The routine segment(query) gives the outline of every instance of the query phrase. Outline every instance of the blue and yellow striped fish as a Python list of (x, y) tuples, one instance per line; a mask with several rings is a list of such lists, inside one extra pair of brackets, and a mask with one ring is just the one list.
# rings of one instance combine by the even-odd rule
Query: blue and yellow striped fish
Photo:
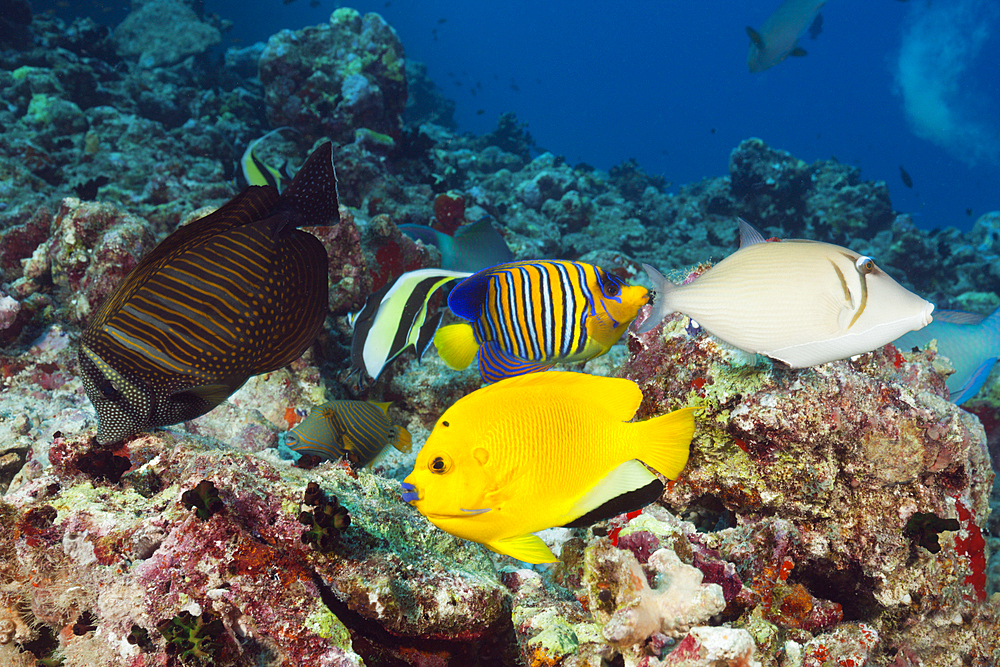
[(139, 432), (192, 419), (209, 411), (238, 389), (251, 376), (275, 370), (295, 360), (309, 347), (322, 327), (328, 307), (328, 257), (321, 241), (298, 226), (331, 224), (340, 220), (331, 144), (327, 142), (316, 149), (281, 195), (274, 186), (250, 187), (213, 213), (179, 229), (165, 239), (133, 269), (104, 302), (81, 337), (78, 357), (84, 389), (98, 413), (97, 441), (102, 444), (116, 442)]
[(307, 418), (291, 430), (290, 447), (301, 454), (314, 454), (325, 460), (335, 460), (345, 456), (358, 468), (372, 463), (389, 443), (403, 453), (411, 451), (411, 436), (407, 430), (390, 422), (387, 413), (390, 403), (382, 403), (346, 400), (333, 400), (311, 410)]
[(434, 339), (440, 355), (451, 368), (463, 369), (477, 357), (482, 380), (491, 383), (504, 378), (549, 368), (554, 364), (587, 360), (605, 353), (615, 344), (650, 297), (642, 286), (630, 286), (596, 266), (580, 262), (553, 260), (533, 260), (508, 263), (477, 272), (456, 286), (449, 295), (448, 306), (453, 313), (469, 322), (440, 327)]

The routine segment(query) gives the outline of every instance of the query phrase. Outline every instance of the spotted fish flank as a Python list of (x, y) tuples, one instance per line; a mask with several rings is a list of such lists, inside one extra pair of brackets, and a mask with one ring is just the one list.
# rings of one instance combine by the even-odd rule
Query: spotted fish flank
[(98, 413), (98, 443), (114, 442), (144, 430), (189, 420), (208, 412), (239, 388), (249, 377), (281, 368), (300, 356), (315, 338), (325, 318), (328, 298), (327, 255), (320, 241), (297, 226), (332, 224), (340, 218), (330, 142), (315, 151), (282, 195), (272, 186), (250, 187), (213, 213), (172, 233), (138, 264), (101, 306), (81, 338), (79, 353), (84, 388)]
[(534, 260), (508, 263), (477, 272), (455, 287), (449, 295), (448, 304), (453, 313), (468, 322), (441, 327), (435, 335), (435, 344), (443, 359), (454, 369), (465, 368), (476, 357), (484, 382), (492, 382), (504, 378), (545, 369), (556, 363), (569, 363), (587, 360), (605, 353), (617, 342), (648, 298), (645, 288), (628, 285), (598, 267), (580, 262), (549, 260)]
[(741, 248), (686, 285), (673, 285), (651, 266), (644, 265), (657, 291), (653, 311), (637, 330), (641, 333), (653, 329), (669, 312), (681, 312), (697, 321), (705, 330), (731, 346), (752, 354), (763, 354), (794, 367), (811, 366), (871, 351), (909, 331), (919, 329), (929, 324), (934, 305), (899, 285), (869, 258), (837, 245), (805, 240), (764, 241), (762, 234), (740, 219)]
[(390, 422), (386, 412), (390, 404), (347, 400), (333, 400), (311, 410), (307, 418), (291, 430), (293, 441), (288, 445), (301, 454), (314, 454), (325, 460), (335, 460), (345, 456), (358, 467), (372, 463), (389, 443), (403, 453), (411, 451), (411, 436), (407, 430)]

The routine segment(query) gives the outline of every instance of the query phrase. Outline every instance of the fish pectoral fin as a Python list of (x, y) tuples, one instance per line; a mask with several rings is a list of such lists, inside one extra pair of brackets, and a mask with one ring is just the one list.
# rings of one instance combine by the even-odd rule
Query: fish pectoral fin
[(412, 446), (412, 441), (411, 434), (404, 428), (398, 425), (394, 425), (395, 436), (392, 442), (393, 446), (399, 451), (405, 453), (410, 453)]
[(492, 508), (487, 507), (483, 508), (475, 509), (470, 509), (460, 508), (463, 513), (463, 516), (474, 516), (482, 514), (489, 512)]
[(624, 510), (614, 511), (625, 504), (633, 504), (640, 496), (645, 497), (644, 493), (650, 493), (652, 489), (637, 495), (630, 495), (644, 490), (654, 481), (660, 486), (653, 499), (657, 498), (662, 490), (662, 482), (638, 460), (633, 459), (623, 463), (611, 471), (599, 482), (576, 502), (560, 525), (588, 525), (586, 524), (576, 524), (584, 517), (606, 516), (592, 519), (594, 521), (619, 514)]
[(564, 362), (572, 362), (589, 360), (604, 354), (608, 352), (610, 348), (605, 346), (593, 337), (588, 336), (587, 342), (582, 351), (576, 354), (565, 357), (559, 361)]
[(487, 547), (497, 553), (508, 555), (520, 561), (531, 564), (558, 562), (558, 559), (539, 537), (531, 534), (508, 538), (486, 543)]
[(796, 57), (802, 57), (807, 55), (807, 51), (801, 47), (797, 46), (791, 50), (788, 55)]
[(751, 41), (759, 50), (764, 51), (764, 42), (762, 38), (758, 32), (753, 28), (747, 25), (746, 31)]
[(171, 394), (171, 398), (177, 399), (185, 395), (192, 395), (214, 404), (220, 404), (228, 398), (238, 387), (234, 388), (229, 385), (219, 383), (196, 386), (177, 391)]

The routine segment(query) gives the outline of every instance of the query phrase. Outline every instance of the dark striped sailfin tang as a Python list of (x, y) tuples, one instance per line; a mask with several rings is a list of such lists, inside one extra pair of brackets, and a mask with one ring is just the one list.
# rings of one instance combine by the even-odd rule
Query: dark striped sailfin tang
[(290, 431), (295, 440), (289, 444), (293, 450), (303, 454), (314, 454), (326, 460), (335, 460), (345, 456), (356, 466), (364, 466), (372, 462), (389, 443), (401, 451), (409, 452), (411, 439), (408, 431), (391, 423), (386, 412), (389, 404), (347, 400), (334, 400), (312, 409), (308, 417)]
[(140, 431), (188, 420), (207, 412), (239, 388), (249, 377), (281, 368), (302, 355), (317, 335), (326, 317), (328, 295), (327, 254), (317, 238), (295, 227), (337, 223), (339, 214), (331, 143), (317, 148), (282, 195), (272, 186), (250, 187), (215, 212), (176, 231), (145, 257), (101, 306), (81, 339), (80, 358), (84, 386), (99, 415), (98, 442), (113, 442)]

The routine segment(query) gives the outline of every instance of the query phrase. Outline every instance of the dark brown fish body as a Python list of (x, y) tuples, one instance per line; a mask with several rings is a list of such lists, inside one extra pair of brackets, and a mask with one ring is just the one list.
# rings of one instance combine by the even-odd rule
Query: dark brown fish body
[(144, 258), (101, 306), (80, 341), (79, 357), (84, 387), (98, 414), (98, 443), (115, 442), (141, 431), (190, 420), (211, 410), (239, 388), (249, 377), (281, 368), (299, 357), (315, 339), (326, 317), (328, 296), (327, 255), (320, 241), (297, 226), (331, 224), (339, 219), (331, 146), (328, 142), (314, 152), (282, 195), (272, 186), (251, 186), (215, 212), (174, 232)]

